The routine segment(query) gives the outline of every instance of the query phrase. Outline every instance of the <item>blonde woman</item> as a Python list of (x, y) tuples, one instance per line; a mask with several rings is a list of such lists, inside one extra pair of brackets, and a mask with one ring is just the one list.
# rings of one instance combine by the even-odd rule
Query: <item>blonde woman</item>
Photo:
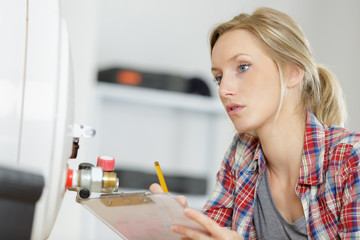
[[(346, 118), (346, 110), (339, 84), (330, 71), (314, 62), (309, 45), (299, 26), (287, 15), (274, 9), (259, 8), (252, 15), (241, 14), (215, 28), (210, 37), (212, 73), (219, 86), (219, 95), (227, 113), (236, 128), (237, 132), (225, 156), (217, 176), (217, 183), (201, 213), (189, 208), (185, 209), (185, 214), (204, 226), (211, 235), (206, 235), (182, 226), (173, 226), (172, 230), (193, 239), (360, 239), (360, 169), (359, 165), (360, 153), (360, 135), (343, 128), (343, 124)], [(157, 184), (150, 186), (152, 192), (162, 192)], [(179, 201), (186, 205), (186, 199), (180, 197)]]

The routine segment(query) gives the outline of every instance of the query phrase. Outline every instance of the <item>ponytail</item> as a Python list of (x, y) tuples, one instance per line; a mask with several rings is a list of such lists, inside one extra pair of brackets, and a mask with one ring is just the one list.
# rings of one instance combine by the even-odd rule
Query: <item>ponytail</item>
[(320, 100), (319, 104), (312, 104), (310, 109), (315, 115), (320, 122), (329, 126), (334, 125), (341, 126), (343, 127), (346, 120), (347, 114), (346, 107), (342, 92), (341, 87), (335, 75), (329, 70), (325, 67), (321, 65), (317, 65), (317, 69), (320, 82), (320, 87), (319, 92), (320, 96)]

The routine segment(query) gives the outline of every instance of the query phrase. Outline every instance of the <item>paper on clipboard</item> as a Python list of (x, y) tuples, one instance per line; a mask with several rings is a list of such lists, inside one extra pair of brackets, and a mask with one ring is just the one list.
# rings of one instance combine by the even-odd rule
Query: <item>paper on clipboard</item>
[(184, 207), (168, 194), (146, 194), (145, 192), (138, 193), (126, 193), (104, 194), (97, 198), (86, 199), (79, 202), (87, 208), (120, 236), (125, 239), (132, 240), (136, 240), (181, 239), (182, 235), (177, 234), (171, 231), (170, 227), (174, 224), (184, 225), (204, 232), (207, 232), (201, 225), (185, 216), (183, 212)]

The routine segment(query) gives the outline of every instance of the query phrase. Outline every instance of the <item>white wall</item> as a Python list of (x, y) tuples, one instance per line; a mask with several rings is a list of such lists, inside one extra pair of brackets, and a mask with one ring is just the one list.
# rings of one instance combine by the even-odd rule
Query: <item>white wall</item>
[[(214, 0), (180, 1), (158, 0), (149, 1), (145, 0), (80, 0), (76, 1), (62, 0), (63, 13), (69, 24), (70, 37), (74, 63), (76, 98), (76, 113), (75, 118), (81, 123), (92, 124), (90, 117), (92, 113), (91, 96), (92, 87), (95, 80), (95, 73), (98, 67), (104, 67), (110, 64), (122, 64), (130, 67), (134, 66), (148, 70), (168, 71), (188, 75), (199, 75), (211, 79), (208, 46), (208, 35), (210, 30), (215, 24), (227, 20), (242, 11), (250, 12), (258, 6), (268, 6), (284, 11), (294, 18), (302, 27), (310, 42), (317, 62), (329, 66), (338, 77), (343, 88), (347, 101), (350, 120), (348, 127), (353, 130), (360, 131), (360, 109), (357, 105), (358, 99), (356, 91), (360, 88), (357, 71), (360, 60), (360, 29), (358, 25), (360, 21), (360, 1), (354, 0), (343, 1), (327, 0), (314, 1), (310, 0), (297, 1), (279, 0), (266, 1), (242, 0), (232, 0), (220, 1)], [(51, 239), (83, 239), (84, 229), (91, 231), (99, 230), (110, 239), (117, 239), (102, 226), (91, 225), (82, 216), (89, 217), (88, 213), (79, 209), (70, 196), (64, 200), (63, 208)], [(80, 154), (89, 150), (86, 144), (80, 148)], [(224, 140), (223, 146), (224, 150), (229, 141)]]

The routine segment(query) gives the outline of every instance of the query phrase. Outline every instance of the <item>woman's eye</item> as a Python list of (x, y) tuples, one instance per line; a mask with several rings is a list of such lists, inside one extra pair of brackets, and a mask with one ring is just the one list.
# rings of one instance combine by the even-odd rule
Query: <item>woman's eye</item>
[(239, 66), (239, 70), (240, 72), (244, 72), (245, 71), (249, 68), (250, 64), (243, 64)]
[(220, 85), (222, 78), (222, 76), (216, 76), (215, 79), (214, 79), (217, 84)]

